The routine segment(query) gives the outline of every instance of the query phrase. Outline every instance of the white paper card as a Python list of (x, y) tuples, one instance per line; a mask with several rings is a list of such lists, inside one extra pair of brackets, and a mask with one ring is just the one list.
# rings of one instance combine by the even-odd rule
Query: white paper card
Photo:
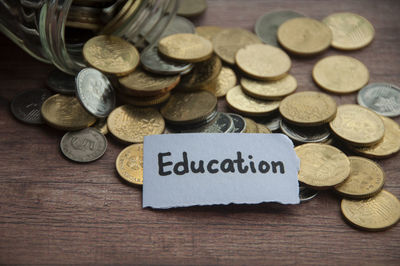
[(284, 204), (299, 204), (298, 174), (300, 162), (296, 155), (292, 141), (283, 134), (215, 134), (195, 133), (197, 134), (168, 134), (145, 136), (144, 141), (144, 148), (143, 167), (144, 171), (143, 198), (143, 207), (166, 208), (200, 205), (227, 204), (233, 203), (240, 204), (256, 204), (264, 202), (278, 202)]

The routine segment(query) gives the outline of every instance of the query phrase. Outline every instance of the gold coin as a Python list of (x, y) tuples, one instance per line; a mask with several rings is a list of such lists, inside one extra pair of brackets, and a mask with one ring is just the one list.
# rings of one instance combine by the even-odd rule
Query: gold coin
[(312, 74), (314, 80), (321, 88), (334, 93), (344, 94), (354, 92), (359, 90), (367, 84), (369, 79), (369, 72), (365, 65), (357, 59), (347, 56), (341, 56), (337, 55), (323, 58), (315, 64)]
[(341, 210), (345, 218), (353, 225), (364, 230), (377, 231), (386, 229), (396, 224), (400, 219), (400, 201), (392, 194), (385, 190), (383, 190), (372, 198), (361, 200), (353, 200), (343, 199), (341, 203)]
[(203, 120), (211, 114), (215, 110), (217, 103), (217, 98), (211, 92), (203, 90), (191, 92), (177, 92), (171, 95), (168, 101), (160, 110), (162, 115), (169, 123), (174, 124), (186, 124), (195, 123)]
[(121, 94), (117, 94), (117, 98), (122, 102), (126, 104), (129, 104), (137, 106), (141, 106), (143, 107), (157, 105), (166, 101), (167, 101), (170, 96), (169, 92), (163, 94), (154, 96), (144, 97), (137, 97)]
[(215, 93), (217, 97), (221, 97), (225, 96), (228, 90), (234, 87), (237, 83), (237, 79), (236, 75), (232, 69), (228, 67), (222, 67), (222, 68), (217, 78), (217, 82), (216, 86)]
[(344, 141), (357, 146), (370, 146), (379, 142), (383, 138), (385, 129), (382, 119), (374, 112), (364, 107), (353, 104), (346, 104), (338, 107), (336, 116), (334, 120), (330, 122), (330, 127), (336, 136)]
[(332, 39), (332, 35), (331, 31), (328, 26), (314, 19), (303, 17), (294, 18), (287, 21), (280, 25), (277, 32), (278, 41), (279, 41), (283, 48), (292, 53), (300, 55), (311, 55), (319, 53), (327, 49), (330, 45)]
[(182, 76), (181, 80), (178, 85), (177, 89), (187, 91), (192, 91), (196, 90), (203, 89), (211, 84), (218, 76), (221, 70), (222, 66), (221, 60), (217, 56), (213, 56), (209, 59), (195, 64), (191, 72), (183, 76)]
[(245, 115), (263, 116), (272, 112), (279, 108), (280, 101), (269, 101), (256, 99), (244, 94), (240, 85), (238, 85), (229, 90), (226, 95), (226, 100), (229, 106), (234, 110)]
[(314, 143), (308, 143), (310, 144), (305, 144), (295, 147), (295, 151), (300, 160), (300, 170), (298, 174), (298, 180), (315, 189), (327, 189), (344, 181), (350, 175), (350, 162), (347, 156), (337, 148), (326, 144)]
[(133, 10), (133, 5), (137, 6), (140, 4), (141, 0), (127, 0), (126, 2), (120, 9), (113, 17), (104, 27), (101, 32), (103, 34), (110, 34), (116, 30), (118, 24), (119, 26), (121, 22), (126, 21), (125, 17), (128, 15), (130, 10)]
[(190, 17), (197, 16), (203, 13), (207, 8), (207, 1), (205, 0), (185, 0), (179, 2), (179, 7), (177, 11), (178, 15), (186, 17)]
[(286, 96), (292, 93), (296, 90), (297, 86), (297, 80), (291, 75), (289, 74), (281, 79), (274, 81), (262, 81), (250, 79), (243, 77), (241, 78), (240, 83), (244, 92), (249, 95), (255, 98), (267, 100), (272, 100), (281, 99)]
[(199, 26), (195, 28), (196, 34), (197, 34), (209, 40), (210, 41), (212, 41), (213, 37), (223, 30), (223, 28), (215, 26)]
[(350, 167), (351, 169), (349, 177), (343, 182), (339, 184), (334, 187), (335, 191), (344, 196), (345, 197), (353, 198), (355, 199), (368, 198), (374, 195), (379, 192), (382, 188), (384, 184), (385, 176), (383, 170), (374, 162), (368, 159), (356, 156), (352, 156), (348, 157), (350, 161)]
[(165, 127), (165, 123), (163, 118), (159, 112), (154, 108), (144, 108), (136, 107), (129, 105), (123, 105), (113, 110), (109, 116), (107, 122), (109, 131), (118, 139), (124, 142), (133, 143), (139, 143), (143, 142), (144, 136), (151, 135), (162, 134)]
[(264, 44), (251, 44), (238, 50), (235, 57), (236, 64), (241, 71), (250, 77), (261, 80), (277, 80), (285, 76), (289, 70), (291, 66), (291, 61), (288, 55), (284, 51), (279, 48), (270, 45)]
[(132, 184), (142, 186), (143, 184), (143, 144), (132, 144), (120, 152), (116, 160), (116, 168), (118, 173), (123, 179)]
[(87, 112), (82, 106), (77, 98), (73, 96), (69, 96), (57, 94), (50, 97), (42, 104), (41, 111), (42, 116), (46, 123), (51, 126), (58, 129), (71, 131), (76, 130), (82, 129), (90, 126), (96, 122), (96, 118)]
[(257, 123), (253, 120), (249, 118), (244, 117), (245, 123), (246, 121), (246, 126), (245, 133), (258, 133), (258, 130)]
[(351, 146), (350, 148), (354, 151), (364, 156), (372, 158), (376, 158), (380, 159), (389, 157), (393, 155), (398, 152), (399, 152), (400, 148), (400, 126), (393, 120), (386, 117), (382, 116), (380, 117), (383, 121), (385, 130), (384, 135), (382, 141), (381, 141), (374, 145), (369, 147), (357, 147)]
[(264, 125), (257, 123), (257, 129), (258, 133), (263, 133), (268, 134), (272, 133), (269, 129), (269, 128)]
[(372, 25), (368, 20), (363, 17), (356, 14), (347, 12), (341, 13), (335, 13), (328, 16), (321, 21), (328, 26), (331, 30), (333, 36), (331, 44), (334, 48), (346, 50), (354, 50), (362, 48), (366, 46), (371, 43), (374, 37), (375, 31)]
[(215, 53), (225, 62), (232, 65), (235, 63), (235, 56), (238, 50), (247, 45), (252, 44), (261, 43), (260, 39), (256, 35), (249, 31), (239, 28), (229, 28), (231, 29), (226, 29), (215, 35), (212, 41), (214, 48)]
[(136, 48), (128, 42), (120, 38), (115, 36), (99, 35), (88, 40), (83, 47), (83, 55), (86, 61), (93, 67), (107, 74), (114, 74), (120, 76), (128, 74), (135, 70), (135, 69), (139, 63), (139, 54)]
[(197, 62), (203, 61), (211, 57), (213, 52), (212, 43), (208, 40), (200, 36), (195, 34), (185, 33), (171, 35), (163, 38), (159, 42), (159, 52), (163, 55), (172, 60), (192, 63)]
[(135, 70), (135, 71), (124, 77), (119, 78), (120, 87), (119, 89), (125, 94), (135, 96), (153, 96), (166, 93), (171, 90), (179, 83), (180, 79), (180, 75), (175, 75), (171, 76), (161, 75), (152, 74), (139, 68)]
[(108, 133), (107, 120), (104, 118), (100, 118), (102, 119), (98, 119), (95, 124), (92, 125), (92, 127), (96, 129), (101, 132), (104, 136), (105, 135)]
[(302, 126), (316, 126), (320, 125), (325, 124), (331, 121), (335, 118), (337, 107), (335, 100), (330, 96), (324, 93), (317, 92), (311, 91), (304, 91), (295, 93), (288, 96), (282, 100), (280, 105), (279, 110), (282, 116), (288, 121), (294, 124)]

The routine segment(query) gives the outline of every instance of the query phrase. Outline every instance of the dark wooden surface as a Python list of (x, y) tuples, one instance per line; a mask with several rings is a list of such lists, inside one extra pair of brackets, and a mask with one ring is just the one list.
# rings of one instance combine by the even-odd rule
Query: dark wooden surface
[[(326, 264), (400, 264), (400, 225), (383, 232), (372, 233), (356, 230), (344, 222), (340, 213), (339, 199), (330, 191), (321, 192), (317, 198), (305, 204), (290, 206), (272, 204), (181, 208), (161, 211), (141, 208), (141, 189), (127, 185), (116, 174), (114, 164), (116, 157), (123, 147), (108, 137), (109, 147), (103, 158), (91, 164), (77, 164), (64, 159), (59, 150), (59, 142), (63, 134), (46, 126), (29, 126), (15, 120), (9, 110), (10, 100), (18, 93), (25, 90), (44, 87), (45, 78), (51, 67), (37, 61), (26, 54), (5, 37), (0, 36), (0, 263), (96, 263), (179, 264)], [(213, 25), (252, 29), (257, 18), (264, 13), (276, 9), (292, 9), (319, 20), (333, 12), (348, 11), (358, 13), (371, 21), (376, 30), (376, 38), (370, 46), (360, 51), (344, 52), (331, 49), (322, 55), (306, 59), (294, 59), (291, 72), (298, 80), (300, 90), (318, 90), (311, 77), (311, 70), (317, 60), (327, 55), (342, 54), (353, 56), (366, 64), (370, 71), (370, 82), (387, 82), (400, 86), (400, 0), (373, 1), (322, 1), (318, 0), (286, 1), (227, 1), (209, 1), (209, 8), (206, 14), (194, 20), (197, 25)], [(400, 198), (400, 154), (391, 158), (378, 161), (386, 173), (386, 189)], [(334, 96), (338, 104), (355, 103), (356, 93), (345, 96)]]

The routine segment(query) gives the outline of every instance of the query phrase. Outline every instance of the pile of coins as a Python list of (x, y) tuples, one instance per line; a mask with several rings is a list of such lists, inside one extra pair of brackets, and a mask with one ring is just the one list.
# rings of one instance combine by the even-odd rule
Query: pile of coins
[[(400, 151), (400, 126), (387, 116), (400, 116), (400, 89), (394, 85), (379, 83), (368, 84), (369, 72), (365, 65), (350, 56), (336, 55), (323, 58), (315, 65), (311, 75), (318, 86), (324, 91), (337, 94), (347, 94), (359, 91), (357, 104), (338, 105), (331, 96), (323, 92), (311, 91), (295, 92), (298, 84), (296, 78), (290, 74), (291, 56), (312, 56), (332, 47), (344, 50), (356, 50), (367, 46), (373, 40), (374, 28), (364, 17), (350, 13), (334, 13), (321, 22), (292, 11), (278, 11), (262, 15), (255, 24), (255, 34), (245, 29), (210, 26), (194, 27), (188, 19), (177, 16), (168, 27), (158, 42), (140, 51), (119, 37), (101, 34), (88, 40), (83, 48), (83, 56), (90, 67), (82, 70), (75, 78), (56, 71), (50, 73), (47, 83), (48, 87), (59, 94), (52, 95), (46, 90), (31, 91), (16, 97), (11, 106), (15, 116), (25, 122), (38, 124), (42, 121), (55, 128), (68, 131), (60, 142), (61, 150), (66, 157), (77, 162), (89, 162), (100, 158), (107, 148), (105, 135), (108, 131), (117, 140), (130, 145), (121, 151), (116, 161), (116, 170), (122, 178), (135, 185), (143, 185), (143, 137), (151, 134), (204, 132), (209, 133), (262, 133), (281, 132), (293, 140), (296, 146), (295, 150), (301, 162), (299, 174), (301, 202), (313, 199), (320, 190), (333, 189), (342, 199), (341, 209), (346, 220), (360, 228), (370, 230), (382, 230), (394, 225), (400, 218), (400, 201), (383, 188), (385, 179), (384, 171), (374, 162), (367, 158), (387, 158)], [(198, 10), (191, 10), (186, 5), (185, 12), (191, 16), (204, 12), (206, 5), (192, 6)], [(232, 113), (218, 112), (218, 104), (225, 99)], [(339, 149), (344, 147), (364, 157), (348, 156)]]

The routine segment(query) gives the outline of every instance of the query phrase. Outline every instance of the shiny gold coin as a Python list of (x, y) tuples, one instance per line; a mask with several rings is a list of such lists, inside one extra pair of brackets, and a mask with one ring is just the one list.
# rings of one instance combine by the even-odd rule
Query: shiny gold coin
[(330, 122), (330, 127), (336, 136), (344, 141), (356, 146), (370, 146), (381, 141), (384, 135), (385, 128), (382, 119), (374, 112), (364, 107), (353, 104), (346, 104), (338, 107), (336, 116), (334, 120)]
[(211, 57), (213, 50), (212, 43), (208, 40), (200, 36), (195, 34), (185, 33), (171, 35), (163, 38), (159, 42), (159, 52), (163, 55), (172, 60), (192, 63), (197, 62), (203, 61)]
[(247, 45), (252, 44), (261, 43), (260, 39), (256, 35), (249, 31), (239, 28), (229, 28), (231, 29), (226, 29), (215, 35), (212, 41), (215, 53), (225, 62), (232, 65), (235, 63), (235, 56), (238, 50)]
[(298, 180), (315, 189), (327, 189), (343, 182), (350, 175), (350, 162), (347, 156), (337, 148), (326, 144), (314, 143), (308, 143), (310, 144), (305, 144), (295, 147), (295, 151), (300, 160), (300, 170), (298, 174)]
[(228, 90), (234, 87), (237, 83), (237, 78), (235, 73), (231, 68), (227, 67), (222, 67), (222, 68), (217, 78), (217, 82), (216, 86), (215, 93), (217, 97), (221, 97), (225, 96)]
[(154, 96), (144, 97), (138, 97), (121, 94), (117, 94), (117, 98), (122, 102), (126, 104), (132, 104), (130, 105), (140, 106), (144, 107), (157, 105), (166, 101), (167, 101), (170, 96), (169, 92), (163, 94)]
[(316, 126), (320, 125), (325, 124), (331, 121), (335, 118), (337, 107), (335, 100), (330, 96), (324, 93), (317, 92), (311, 91), (305, 91), (303, 92), (298, 92), (288, 96), (282, 100), (280, 105), (279, 110), (282, 116), (288, 121), (294, 124), (302, 126)]
[(104, 118), (100, 118), (102, 119), (98, 119), (95, 124), (92, 125), (92, 127), (96, 129), (101, 132), (104, 136), (105, 135), (108, 133), (107, 120)]
[(120, 38), (115, 36), (99, 35), (88, 40), (83, 47), (83, 55), (86, 61), (93, 67), (107, 74), (114, 74), (120, 76), (128, 74), (133, 71), (134, 71), (139, 63), (140, 58), (137, 49), (130, 43)]
[(369, 147), (357, 147), (351, 146), (350, 148), (354, 151), (362, 155), (367, 157), (380, 159), (389, 157), (393, 155), (398, 152), (399, 152), (400, 148), (400, 126), (393, 120), (386, 117), (382, 116), (380, 117), (383, 121), (385, 130), (384, 135), (382, 141), (381, 141), (374, 145)]
[(223, 28), (215, 26), (199, 26), (195, 28), (196, 34), (197, 34), (209, 40), (210, 41), (212, 41), (213, 37), (223, 30)]
[(249, 118), (245, 118), (244, 116), (245, 123), (246, 121), (246, 126), (245, 133), (258, 133), (258, 128), (257, 123), (253, 120)]
[(244, 73), (250, 77), (261, 80), (276, 80), (280, 79), (286, 75), (289, 70), (291, 66), (291, 61), (288, 55), (284, 51), (279, 48), (270, 45), (264, 44), (251, 44), (238, 50), (235, 57), (235, 61), (239, 69)]
[(209, 59), (195, 64), (191, 72), (183, 76), (182, 77), (177, 89), (185, 91), (193, 91), (205, 88), (213, 84), (212, 82), (216, 80), (221, 71), (222, 65), (221, 60), (217, 56), (213, 56)]
[(380, 193), (371, 198), (363, 200), (353, 200), (343, 199), (341, 203), (341, 210), (345, 218), (353, 225), (364, 230), (377, 231), (386, 229), (396, 224), (400, 219), (400, 202), (393, 194), (383, 189)]
[(229, 90), (226, 95), (226, 100), (229, 106), (235, 111), (245, 115), (262, 116), (271, 113), (279, 108), (280, 101), (272, 101), (260, 100), (256, 99), (244, 94), (240, 85), (238, 85)]
[(135, 96), (153, 96), (166, 93), (171, 90), (179, 83), (180, 79), (180, 75), (176, 75), (170, 76), (153, 74), (138, 68), (133, 72), (126, 76), (119, 78), (119, 82), (121, 86), (120, 89), (124, 94)]
[(384, 184), (385, 176), (383, 170), (374, 162), (368, 159), (356, 156), (348, 157), (350, 161), (350, 169), (351, 169), (349, 177), (343, 182), (335, 186), (334, 190), (340, 194), (345, 197), (357, 199), (368, 198), (378, 193), (382, 188)]
[(258, 133), (263, 133), (268, 134), (272, 133), (269, 129), (269, 128), (264, 125), (257, 123), (257, 129)]
[(203, 120), (209, 116), (215, 109), (217, 104), (217, 98), (211, 92), (203, 90), (191, 92), (177, 92), (171, 95), (168, 101), (160, 110), (162, 115), (169, 123), (174, 124), (186, 124), (195, 123)]
[(375, 31), (372, 25), (368, 20), (363, 17), (356, 14), (347, 12), (341, 13), (335, 13), (328, 16), (321, 21), (330, 28), (333, 36), (331, 45), (335, 48), (345, 50), (353, 50), (360, 49), (366, 46), (371, 43), (374, 37)]
[(190, 17), (197, 16), (201, 14), (206, 11), (207, 7), (207, 1), (205, 0), (185, 0), (179, 2), (179, 7), (177, 13), (178, 15), (186, 17)]
[(365, 65), (357, 59), (347, 56), (341, 56), (337, 55), (323, 58), (315, 64), (312, 74), (314, 80), (321, 88), (334, 93), (344, 94), (354, 92), (359, 90), (367, 84), (369, 79), (369, 72)]
[(144, 136), (151, 135), (162, 134), (165, 127), (165, 123), (163, 118), (159, 112), (154, 108), (142, 108), (136, 107), (129, 105), (123, 105), (113, 110), (109, 116), (107, 120), (108, 128), (112, 135), (118, 139), (124, 142), (133, 143), (139, 143), (143, 142)]
[(311, 55), (319, 53), (327, 49), (330, 45), (332, 39), (332, 35), (331, 31), (328, 26), (314, 19), (309, 18), (305, 17), (300, 17), (298, 18), (294, 18), (287, 21), (280, 25), (277, 32), (278, 41), (282, 46), (283, 48), (292, 53), (300, 55)]
[(281, 99), (286, 96), (292, 93), (296, 90), (297, 86), (297, 80), (291, 75), (289, 74), (281, 79), (274, 81), (261, 81), (247, 78), (243, 77), (241, 78), (240, 83), (244, 92), (249, 95), (253, 97), (258, 99), (271, 100)]
[(116, 168), (118, 173), (123, 179), (132, 184), (142, 186), (143, 184), (143, 144), (132, 144), (120, 152), (116, 160)]
[(58, 129), (63, 130), (67, 130), (69, 131), (82, 129), (90, 126), (96, 122), (96, 118), (88, 113), (82, 106), (77, 98), (73, 96), (69, 96), (57, 94), (50, 97), (42, 104), (41, 111), (42, 116), (46, 123), (51, 126)]

